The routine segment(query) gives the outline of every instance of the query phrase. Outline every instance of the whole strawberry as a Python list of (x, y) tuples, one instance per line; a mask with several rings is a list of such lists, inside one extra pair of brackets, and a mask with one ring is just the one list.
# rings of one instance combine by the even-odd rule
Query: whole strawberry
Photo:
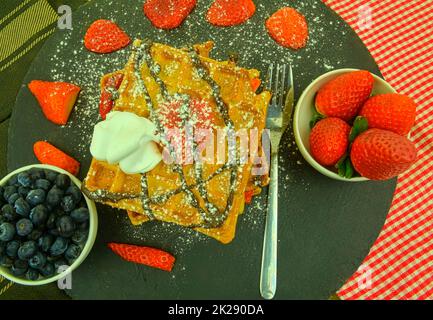
[(379, 95), (370, 98), (361, 109), (360, 115), (367, 118), (370, 128), (376, 128), (393, 131), (394, 132), (401, 135), (407, 135), (414, 125), (416, 116), (416, 105), (414, 101), (407, 96), (398, 94), (385, 94)]
[(310, 150), (314, 159), (322, 165), (327, 166), (333, 166), (343, 157), (347, 150), (349, 141), (350, 126), (342, 120), (338, 118), (327, 118), (318, 122), (313, 128), (310, 134)]
[(315, 105), (317, 110), (319, 113), (328, 117), (336, 117), (346, 121), (351, 121), (356, 116), (363, 105), (371, 95), (374, 82), (373, 76), (367, 71), (355, 71), (337, 77), (326, 84), (320, 89), (316, 97)]
[(356, 171), (361, 175), (372, 180), (386, 180), (397, 176), (409, 169), (417, 159), (417, 152), (414, 144), (405, 137), (397, 134), (393, 132), (374, 128), (366, 131), (357, 137), (354, 142), (351, 149), (351, 160)]
[(93, 22), (87, 31), (84, 38), (84, 44), (86, 48), (90, 51), (97, 53), (111, 53), (121, 49), (125, 47), (130, 44), (130, 39), (128, 35), (115, 23), (113, 21), (101, 19)]

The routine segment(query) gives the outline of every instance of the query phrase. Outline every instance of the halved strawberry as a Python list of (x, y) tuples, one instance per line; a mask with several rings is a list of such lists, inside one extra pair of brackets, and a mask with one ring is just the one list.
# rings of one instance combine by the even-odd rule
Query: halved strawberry
[(209, 9), (206, 17), (208, 22), (214, 25), (219, 26), (233, 26), (242, 24), (253, 16), (256, 10), (256, 6), (252, 0), (215, 0)]
[(176, 28), (182, 24), (182, 23), (192, 11), (196, 5), (197, 0), (147, 0), (144, 4), (143, 9), (144, 13), (147, 17), (152, 23), (155, 27), (163, 29), (172, 29)]
[(299, 49), (305, 47), (307, 43), (309, 33), (307, 21), (303, 15), (294, 9), (289, 7), (284, 7), (273, 14), (266, 22), (266, 28), (273, 39), (282, 46), (294, 49)]
[(44, 141), (39, 141), (34, 144), (34, 153), (38, 160), (43, 164), (51, 165), (56, 166), (69, 172), (74, 175), (78, 174), (80, 166), (79, 162), (62, 151), (55, 147), (49, 143)]
[(102, 119), (105, 120), (108, 113), (112, 110), (114, 103), (113, 91), (119, 89), (124, 77), (123, 73), (117, 73), (112, 76), (108, 78), (102, 86), (101, 99), (100, 97), (99, 112)]
[(37, 99), (46, 118), (56, 124), (61, 125), (65, 125), (67, 122), (76, 100), (81, 88), (73, 84), (62, 82), (50, 82), (38, 80), (32, 80), (28, 86), (30, 90)]
[(84, 44), (86, 48), (90, 51), (97, 53), (111, 53), (121, 49), (127, 46), (131, 41), (128, 35), (115, 23), (113, 21), (100, 19), (94, 22), (91, 25), (88, 29), (84, 38)]
[(176, 260), (174, 256), (164, 251), (158, 249), (147, 247), (124, 244), (113, 243), (109, 243), (108, 246), (112, 251), (127, 261), (144, 265), (163, 270), (168, 272), (172, 271), (175, 261)]

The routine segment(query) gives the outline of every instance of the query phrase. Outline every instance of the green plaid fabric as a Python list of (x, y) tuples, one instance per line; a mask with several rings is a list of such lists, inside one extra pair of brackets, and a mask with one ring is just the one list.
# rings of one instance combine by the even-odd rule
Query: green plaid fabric
[[(20, 88), (23, 79), (32, 61), (37, 54), (46, 39), (56, 30), (58, 17), (57, 10), (60, 5), (69, 5), (73, 11), (88, 0), (1, 0), (0, 7), (0, 86), (1, 90), (0, 103), (0, 176), (4, 176), (7, 172), (6, 164), (7, 152), (8, 129), (9, 121), (15, 101), (16, 96)], [(56, 284), (37, 287), (26, 287), (14, 284), (0, 276), (0, 299), (67, 299), (66, 295), (58, 289)]]

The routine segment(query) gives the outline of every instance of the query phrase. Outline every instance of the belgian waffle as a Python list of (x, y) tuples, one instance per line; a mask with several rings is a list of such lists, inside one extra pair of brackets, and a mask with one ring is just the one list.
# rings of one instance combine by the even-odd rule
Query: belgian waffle
[[(184, 165), (161, 162), (151, 171), (145, 174), (127, 175), (117, 166), (93, 159), (88, 173), (83, 185), (83, 190), (90, 198), (116, 208), (127, 210), (133, 224), (139, 224), (151, 220), (159, 220), (193, 228), (223, 243), (229, 243), (234, 238), (238, 216), (244, 211), (246, 189), (258, 193), (260, 189), (251, 174), (252, 166), (250, 161), (243, 164), (235, 163), (210, 164), (206, 163)], [(133, 43), (133, 52), (124, 69), (120, 71), (124, 76), (115, 101), (114, 111), (127, 111), (150, 119), (156, 123), (160, 133), (165, 133), (159, 112), (160, 105), (177, 96), (187, 97), (206, 101), (216, 116), (212, 124), (212, 130), (224, 128), (236, 130), (257, 128), (259, 137), (264, 130), (267, 108), (271, 95), (268, 91), (256, 94), (251, 84), (253, 80), (260, 77), (259, 71), (240, 68), (232, 61), (217, 61), (208, 57), (214, 43), (209, 42), (189, 48), (177, 49), (166, 45), (137, 40)], [(101, 86), (105, 81), (114, 74), (108, 74), (102, 79)]]

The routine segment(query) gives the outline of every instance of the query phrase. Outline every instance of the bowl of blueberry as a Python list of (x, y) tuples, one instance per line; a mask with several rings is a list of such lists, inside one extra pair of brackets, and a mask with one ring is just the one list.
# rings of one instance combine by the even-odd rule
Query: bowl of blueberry
[(14, 282), (25, 285), (41, 285), (53, 282), (65, 277), (78, 267), (88, 255), (95, 241), (97, 230), (97, 212), (94, 202), (88, 199), (81, 191), (81, 182), (71, 174), (59, 168), (46, 165), (32, 165), (14, 171), (0, 181), (0, 275)]

